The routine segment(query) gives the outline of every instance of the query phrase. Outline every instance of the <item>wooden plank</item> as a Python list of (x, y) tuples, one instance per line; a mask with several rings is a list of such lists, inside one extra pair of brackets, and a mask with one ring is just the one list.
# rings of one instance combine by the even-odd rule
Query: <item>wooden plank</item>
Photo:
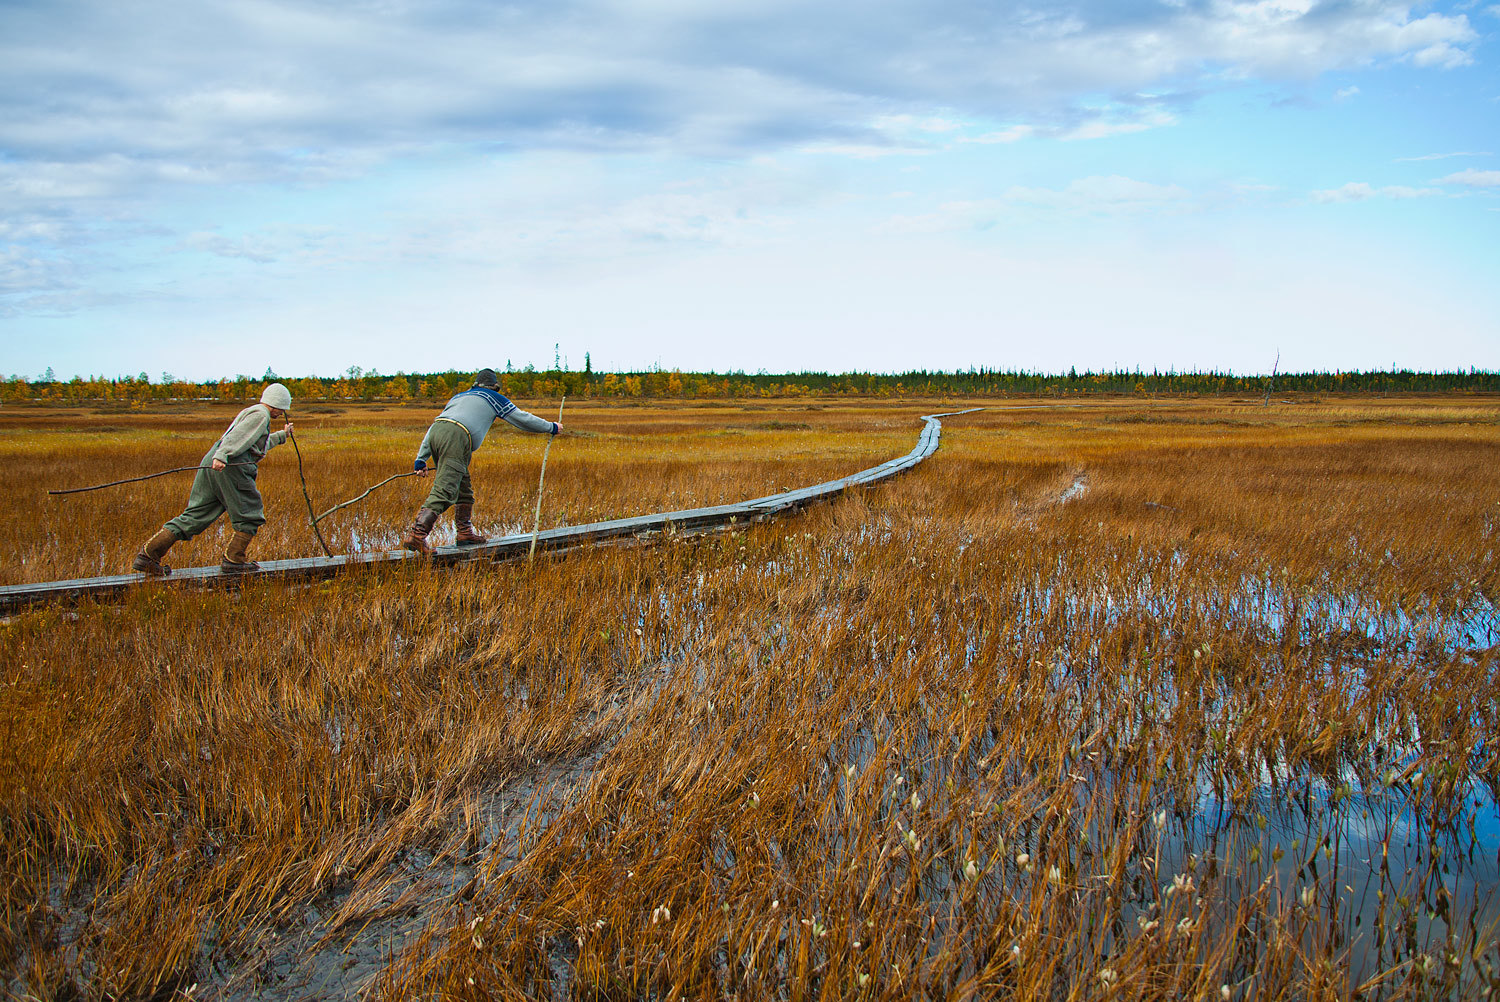
[[(699, 530), (755, 521), (800, 509), (808, 504), (836, 497), (852, 487), (878, 483), (910, 469), (938, 450), (942, 418), (984, 409), (976, 409), (923, 416), (924, 427), (917, 444), (909, 453), (845, 477), (798, 489), (724, 505), (659, 513), (549, 529), (536, 534), (536, 549), (553, 550), (655, 533)], [(174, 569), (170, 577), (152, 578), (136, 573), (16, 585), (0, 586), (0, 612), (9, 612), (35, 604), (84, 598), (110, 598), (136, 587), (211, 587), (266, 580), (313, 580), (330, 577), (355, 567), (397, 564), (425, 557), (402, 549), (332, 556), (259, 561), (259, 570), (246, 573), (225, 573), (215, 566)], [(530, 552), (533, 535), (525, 533), (496, 538), (474, 547), (438, 546), (430, 559), (434, 564), (447, 565), (480, 560), (497, 561), (519, 559)]]

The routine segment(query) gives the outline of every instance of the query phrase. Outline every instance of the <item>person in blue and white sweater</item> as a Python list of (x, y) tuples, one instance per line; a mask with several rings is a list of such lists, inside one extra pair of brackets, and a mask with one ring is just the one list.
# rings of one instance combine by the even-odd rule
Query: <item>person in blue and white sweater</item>
[(473, 452), (479, 448), (494, 421), (499, 418), (524, 431), (557, 435), (562, 425), (538, 417), (520, 409), (498, 390), (495, 371), (485, 368), (478, 373), (473, 387), (452, 397), (432, 424), (422, 442), (414, 462), (414, 470), (424, 479), (436, 469), (432, 490), (402, 539), (404, 548), (428, 555), (434, 549), (427, 541), (427, 537), (439, 518), (450, 506), (454, 507), (458, 545), (475, 545), (488, 541), (472, 525), (473, 493), (468, 468)]

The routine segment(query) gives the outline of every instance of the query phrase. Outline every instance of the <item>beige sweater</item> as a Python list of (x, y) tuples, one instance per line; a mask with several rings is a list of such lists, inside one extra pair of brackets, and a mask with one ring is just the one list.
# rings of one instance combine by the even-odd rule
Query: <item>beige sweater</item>
[(258, 402), (242, 410), (221, 437), (213, 453), (213, 458), (226, 462), (258, 462), (271, 448), (284, 443), (287, 436), (284, 430), (270, 432), (271, 416), (269, 408)]

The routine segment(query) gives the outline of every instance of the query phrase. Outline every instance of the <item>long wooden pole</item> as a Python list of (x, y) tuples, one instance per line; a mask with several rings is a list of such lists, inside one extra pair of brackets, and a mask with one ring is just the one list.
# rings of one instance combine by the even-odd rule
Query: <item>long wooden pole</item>
[[(534, 528), (528, 556), (528, 565), (533, 561), (535, 552), (538, 535), (547, 460), (555, 433), (549, 437), (544, 453), (538, 490), (538, 495), (534, 520)], [(566, 398), (565, 393), (560, 402), (557, 425), (560, 426)]]
[(314, 519), (315, 523), (323, 520), (336, 511), (349, 506), (363, 499), (376, 490), (394, 480), (417, 475), (417, 471), (410, 471), (391, 476), (369, 488), (360, 495), (347, 501), (338, 504), (319, 515)]
[(293, 433), (289, 433), (288, 438), (292, 441), (297, 458), (299, 476), (310, 519), (310, 524), (321, 547), (326, 556), (331, 557), (332, 553), (323, 538), (318, 525), (318, 520), (315, 516), (306, 483), (300, 449)]
[[(59, 490), (48, 490), (48, 495), (66, 495), (103, 489), (109, 487), (152, 479), (180, 472), (202, 470), (212, 470), (213, 466), (185, 466), (138, 477), (124, 479), (87, 487)], [(255, 463), (230, 463), (225, 466), (244, 466), (255, 465)]]

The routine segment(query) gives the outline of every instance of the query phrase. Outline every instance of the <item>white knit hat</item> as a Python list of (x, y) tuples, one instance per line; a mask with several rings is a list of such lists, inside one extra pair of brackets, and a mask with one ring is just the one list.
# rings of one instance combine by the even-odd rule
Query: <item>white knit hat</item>
[(288, 411), (292, 408), (292, 398), (290, 392), (286, 386), (279, 382), (275, 382), (266, 386), (263, 391), (260, 402), (272, 408)]

